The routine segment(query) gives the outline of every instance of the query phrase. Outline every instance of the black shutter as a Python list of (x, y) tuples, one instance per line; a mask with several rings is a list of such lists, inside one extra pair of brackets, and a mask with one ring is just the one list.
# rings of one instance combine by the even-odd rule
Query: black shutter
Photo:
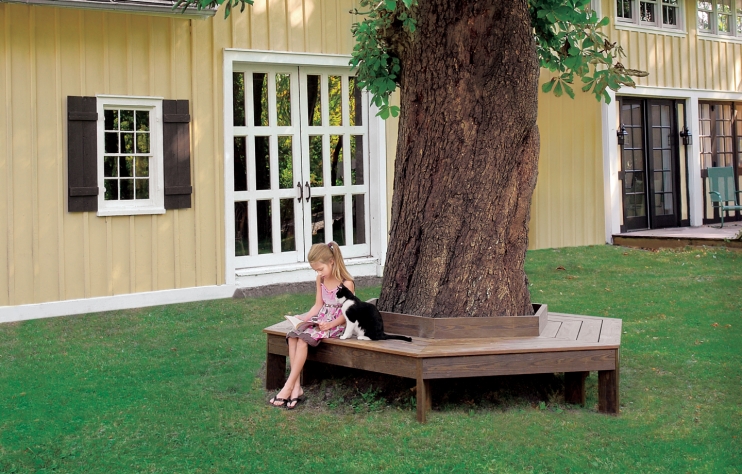
[(190, 208), (192, 190), (190, 178), (190, 161), (189, 102), (185, 100), (163, 100), (163, 133), (164, 155), (164, 180), (165, 192), (164, 201), (165, 209), (171, 209)]
[(84, 97), (68, 96), (67, 106), (68, 114), (68, 212), (74, 212), (97, 211), (98, 207), (97, 142), (97, 113), (95, 97)]

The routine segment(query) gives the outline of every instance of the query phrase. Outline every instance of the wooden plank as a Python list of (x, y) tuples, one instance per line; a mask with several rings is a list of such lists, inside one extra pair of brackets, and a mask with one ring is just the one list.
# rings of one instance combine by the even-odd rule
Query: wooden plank
[(413, 337), (432, 338), (434, 334), (433, 318), (422, 318), (418, 316), (394, 313), (381, 312), (385, 331), (391, 334), (398, 334)]
[(567, 320), (569, 321), (564, 321), (557, 334), (554, 339), (568, 340), (572, 341), (576, 340), (578, 334), (581, 326), (584, 322), (577, 320)]
[(599, 342), (607, 344), (614, 344), (619, 345), (621, 341), (622, 327), (622, 320), (618, 319), (606, 319), (601, 329), (600, 337), (599, 338)]
[(562, 321), (548, 321), (544, 329), (541, 333), (540, 338), (554, 338), (562, 324)]
[(429, 379), (526, 374), (611, 370), (616, 367), (616, 355), (615, 350), (577, 351), (544, 353), (502, 354), (475, 356), (430, 358), (423, 361), (424, 373), (424, 378)]
[(587, 320), (582, 323), (579, 333), (577, 337), (577, 341), (592, 342), (598, 343), (599, 339), (600, 333), (603, 322), (602, 320)]
[(353, 347), (348, 345), (328, 344), (324, 341), (318, 346), (310, 350), (306, 359), (346, 367), (360, 369), (380, 373), (410, 378), (416, 378), (416, 362), (414, 357), (371, 351), (362, 347)]
[(619, 374), (618, 370), (606, 370), (598, 372), (598, 386), (599, 398), (598, 411), (602, 413), (617, 414), (619, 413), (619, 403), (618, 378)]

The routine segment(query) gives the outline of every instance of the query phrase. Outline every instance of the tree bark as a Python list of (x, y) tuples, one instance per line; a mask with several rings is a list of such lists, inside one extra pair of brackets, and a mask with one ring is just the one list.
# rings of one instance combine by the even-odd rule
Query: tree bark
[(539, 67), (526, 0), (427, 0), (418, 2), (417, 29), (399, 55), (403, 70), (401, 89), (401, 111), (394, 183), (391, 235), (379, 304), (381, 310), (434, 317), (469, 317), (533, 315), (524, 267), (532, 193), (536, 183), (539, 137), (536, 123)]

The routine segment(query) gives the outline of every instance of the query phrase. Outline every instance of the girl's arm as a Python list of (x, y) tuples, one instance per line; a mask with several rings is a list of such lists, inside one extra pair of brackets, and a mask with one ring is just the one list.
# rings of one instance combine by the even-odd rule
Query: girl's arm
[(318, 314), (323, 305), (321, 287), (321, 277), (317, 276), (316, 285), (317, 290), (315, 304), (307, 312), (297, 316), (300, 319), (306, 321), (312, 317)]
[[(331, 329), (338, 326), (346, 324), (346, 318), (342, 314), (337, 318), (330, 322), (320, 323), (319, 328), (324, 331)], [(347, 282), (343, 282), (343, 285), (355, 294), (354, 287), (354, 283), (352, 280)]]

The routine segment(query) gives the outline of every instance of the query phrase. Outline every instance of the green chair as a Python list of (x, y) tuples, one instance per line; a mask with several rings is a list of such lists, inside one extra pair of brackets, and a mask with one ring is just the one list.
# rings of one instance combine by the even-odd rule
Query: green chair
[(732, 167), (714, 167), (707, 169), (710, 187), (709, 195), (711, 196), (712, 206), (718, 208), (721, 219), (721, 226), (723, 229), (724, 219), (724, 212), (732, 210), (735, 211), (742, 211), (742, 206), (736, 194), (742, 194), (742, 191), (736, 191), (734, 172)]

